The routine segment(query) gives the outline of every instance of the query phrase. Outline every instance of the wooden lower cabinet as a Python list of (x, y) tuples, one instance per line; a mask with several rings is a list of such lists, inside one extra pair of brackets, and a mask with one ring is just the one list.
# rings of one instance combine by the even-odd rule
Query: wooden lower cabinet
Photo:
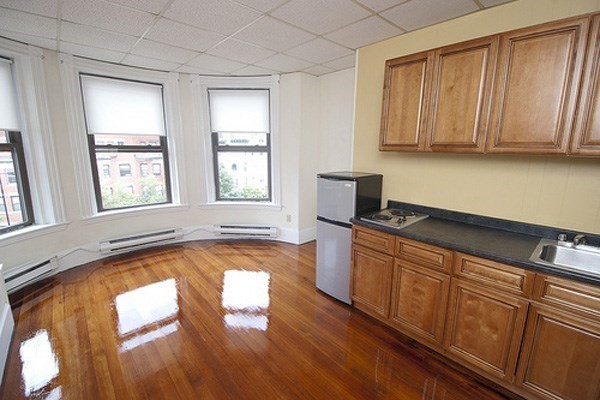
[(393, 257), (355, 244), (352, 250), (352, 265), (351, 296), (354, 307), (378, 318), (386, 319), (389, 315), (393, 260)]
[(450, 276), (404, 261), (397, 260), (394, 265), (392, 293), (392, 308), (389, 322), (403, 331), (407, 330), (429, 343), (441, 348), (444, 329), (444, 324), (450, 281)]
[(594, 320), (575, 316), (553, 308), (537, 305), (532, 305), (528, 319), (528, 326), (523, 345), (517, 376), (517, 384), (538, 396), (545, 399), (559, 399), (596, 400), (600, 398), (600, 323)]
[(519, 351), (527, 314), (528, 301), (514, 296), (503, 294), (497, 291), (454, 278), (451, 285), (444, 345), (447, 352), (460, 361), (465, 362), (505, 381), (513, 381), (515, 369)]

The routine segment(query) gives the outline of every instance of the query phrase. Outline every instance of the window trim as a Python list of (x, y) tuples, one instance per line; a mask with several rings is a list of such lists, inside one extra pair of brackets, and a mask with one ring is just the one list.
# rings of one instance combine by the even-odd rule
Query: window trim
[[(76, 181), (83, 220), (99, 221), (112, 219), (112, 215), (137, 214), (138, 208), (144, 210), (155, 207), (166, 208), (179, 208), (187, 203), (187, 192), (185, 186), (185, 162), (183, 152), (178, 84), (179, 74), (159, 71), (146, 70), (85, 59), (66, 54), (60, 54), (61, 76), (64, 85), (66, 106), (75, 168)], [(86, 132), (81, 88), (79, 84), (79, 74), (97, 75), (111, 78), (163, 85), (163, 101), (166, 130), (168, 134), (166, 137), (169, 169), (171, 204), (164, 203), (116, 209), (99, 210), (96, 200), (93, 177), (90, 166), (91, 160), (89, 148), (89, 141)]]
[[(253, 77), (213, 77), (193, 75), (190, 80), (192, 88), (192, 102), (194, 109), (200, 111), (194, 114), (194, 129), (201, 138), (201, 145), (200, 152), (203, 156), (205, 172), (202, 177), (203, 196), (200, 207), (237, 208), (248, 209), (281, 208), (280, 176), (281, 176), (279, 139), (279, 90), (280, 76), (276, 75)], [(271, 197), (270, 201), (256, 201), (248, 199), (240, 200), (227, 199), (218, 201), (216, 195), (215, 168), (212, 147), (212, 134), (210, 124), (210, 115), (208, 95), (208, 89), (269, 89), (270, 123), (270, 131), (268, 135), (271, 147), (270, 160)]]
[(6, 39), (0, 37), (0, 55), (10, 58), (14, 61), (13, 69), (15, 86), (18, 98), (18, 104), (22, 125), (20, 133), (23, 145), (24, 162), (26, 166), (31, 196), (32, 212), (35, 217), (32, 225), (8, 233), (0, 234), (0, 246), (7, 245), (19, 240), (24, 240), (52, 230), (47, 228), (64, 226), (66, 219), (61, 189), (61, 182), (54, 145), (52, 126), (49, 114), (49, 105), (44, 68), (44, 54), (42, 49)]

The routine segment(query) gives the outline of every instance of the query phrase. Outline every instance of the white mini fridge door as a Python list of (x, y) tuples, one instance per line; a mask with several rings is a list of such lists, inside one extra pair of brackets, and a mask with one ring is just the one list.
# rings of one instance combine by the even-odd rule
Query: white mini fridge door
[(324, 292), (345, 303), (351, 304), (350, 293), (351, 253), (351, 241), (352, 229), (321, 221), (317, 221), (317, 249), (316, 272), (316, 287)]

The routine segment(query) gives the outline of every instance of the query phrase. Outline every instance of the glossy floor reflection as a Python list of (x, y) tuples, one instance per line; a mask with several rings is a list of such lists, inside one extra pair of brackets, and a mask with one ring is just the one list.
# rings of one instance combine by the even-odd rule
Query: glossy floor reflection
[(258, 241), (254, 242), (202, 242), (146, 251), (95, 263), (68, 271), (11, 296), (16, 322), (16, 327), (0, 397), (4, 399), (376, 399), (500, 399), (505, 398), (472, 378), (438, 361), (426, 350), (361, 313), (316, 291), (314, 285), (314, 242), (301, 246)]

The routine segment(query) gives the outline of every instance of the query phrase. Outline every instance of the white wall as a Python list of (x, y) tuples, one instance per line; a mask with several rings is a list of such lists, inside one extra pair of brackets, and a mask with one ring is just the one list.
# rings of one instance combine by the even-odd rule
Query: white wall
[[(0, 252), (5, 272), (27, 263), (58, 256), (60, 270), (99, 258), (98, 245), (99, 240), (135, 233), (171, 227), (186, 227), (186, 240), (213, 238), (210, 228), (215, 223), (261, 223), (279, 227), (282, 232), (281, 240), (297, 243), (313, 239), (315, 222), (315, 174), (321, 170), (335, 168), (349, 168), (352, 118), (352, 99), (354, 91), (354, 70), (342, 71), (317, 78), (303, 73), (282, 75), (280, 90), (280, 128), (281, 209), (208, 208), (200, 206), (204, 189), (201, 185), (204, 161), (200, 157), (198, 132), (194, 130), (191, 116), (199, 110), (193, 110), (190, 75), (180, 75), (180, 96), (185, 166), (185, 178), (183, 182), (188, 192), (188, 203), (179, 209), (158, 211), (146, 215), (130, 216), (125, 215), (99, 221), (82, 219), (74, 173), (73, 152), (69, 136), (63, 89), (60, 72), (58, 54), (52, 51), (45, 51), (44, 66), (50, 113), (68, 225), (58, 231), (19, 241), (0, 242)], [(342, 142), (348, 146), (332, 147), (331, 142)], [(334, 105), (331, 113), (322, 106), (326, 104)]]

